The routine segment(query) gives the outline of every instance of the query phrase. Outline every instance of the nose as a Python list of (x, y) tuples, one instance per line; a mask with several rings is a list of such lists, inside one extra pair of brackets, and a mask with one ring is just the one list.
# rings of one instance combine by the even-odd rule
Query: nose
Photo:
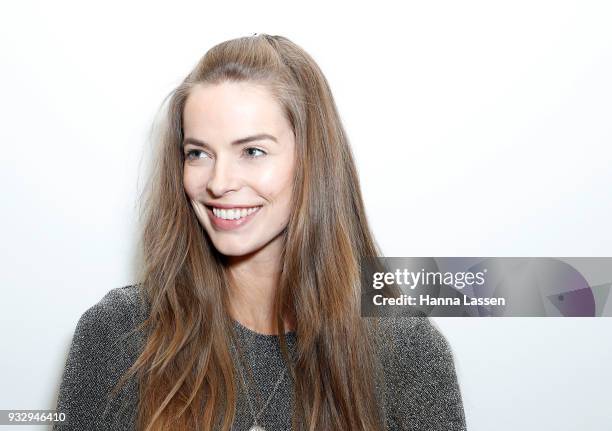
[(212, 195), (219, 197), (230, 191), (239, 189), (239, 182), (238, 173), (232, 164), (230, 159), (219, 157), (216, 158), (207, 186), (208, 189)]

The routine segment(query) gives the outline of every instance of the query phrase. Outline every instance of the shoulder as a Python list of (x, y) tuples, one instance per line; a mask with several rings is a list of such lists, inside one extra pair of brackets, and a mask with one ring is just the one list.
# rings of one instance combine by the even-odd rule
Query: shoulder
[(392, 343), (392, 351), (397, 351), (396, 353), (403, 357), (419, 358), (433, 360), (437, 358), (449, 361), (452, 361), (452, 353), (449, 342), (443, 335), (431, 322), (428, 317), (389, 317), (379, 319), (381, 332), (387, 343)]
[(75, 328), (71, 346), (68, 366), (73, 365), (83, 365), (77, 361), (69, 361), (76, 357), (87, 362), (95, 361), (99, 367), (107, 357), (117, 359), (116, 355), (120, 349), (123, 353), (135, 349), (133, 345), (138, 339), (137, 327), (144, 319), (146, 311), (144, 297), (139, 285), (129, 285), (111, 289), (96, 303), (85, 310), (81, 315)]
[(102, 314), (103, 315), (107, 315), (119, 312), (129, 313), (130, 312), (136, 312), (137, 310), (142, 304), (143, 299), (140, 284), (136, 284), (132, 285), (126, 285), (121, 287), (117, 287), (110, 290), (95, 304), (86, 310), (84, 314), (93, 316)]
[[(130, 285), (111, 289), (96, 303), (83, 312), (76, 326), (66, 361), (57, 399), (57, 409), (68, 416), (68, 423), (54, 427), (54, 430), (101, 429), (118, 429), (107, 425), (111, 423), (124, 423), (132, 418), (123, 415), (133, 413), (133, 404), (136, 399), (134, 381), (128, 382), (116, 400), (109, 397), (110, 392), (119, 379), (135, 361), (139, 354), (144, 338), (138, 327), (145, 315), (143, 295), (138, 285)], [(116, 406), (126, 406), (126, 409), (117, 409)]]
[(461, 394), (456, 373), (453, 355), (449, 342), (427, 317), (387, 317), (379, 319), (381, 356), (387, 387), (387, 398), (393, 419), (399, 424), (408, 424), (416, 429), (445, 430), (465, 430), (465, 420)]
[(120, 287), (114, 288), (107, 292), (98, 302), (91, 306), (83, 312), (77, 324), (76, 334), (77, 332), (94, 328), (118, 331), (128, 330), (137, 325), (144, 315), (146, 303), (140, 285), (128, 285)]
[(128, 285), (111, 289), (96, 303), (85, 310), (81, 315), (78, 321), (72, 343), (89, 344), (94, 348), (102, 348), (105, 344), (101, 341), (113, 341), (108, 338), (128, 332), (135, 327), (143, 317), (144, 309), (140, 290), (137, 285)]

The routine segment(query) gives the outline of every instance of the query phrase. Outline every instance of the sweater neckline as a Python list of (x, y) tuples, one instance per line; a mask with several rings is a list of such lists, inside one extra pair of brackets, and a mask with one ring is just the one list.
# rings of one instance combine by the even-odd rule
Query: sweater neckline
[[(243, 333), (247, 334), (251, 337), (262, 340), (266, 340), (271, 341), (280, 339), (280, 335), (272, 334), (262, 334), (258, 332), (252, 330), (234, 319), (232, 319), (235, 328)], [(289, 331), (284, 334), (286, 339), (295, 339), (296, 335), (296, 331)]]

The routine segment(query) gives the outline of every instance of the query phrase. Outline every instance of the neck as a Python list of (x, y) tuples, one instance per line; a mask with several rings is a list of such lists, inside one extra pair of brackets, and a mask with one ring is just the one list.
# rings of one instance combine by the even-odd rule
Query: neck
[[(255, 332), (268, 335), (278, 335), (276, 328), (273, 306), (275, 295), (279, 285), (281, 271), (280, 258), (280, 253), (272, 253), (268, 250), (263, 249), (254, 254), (242, 256), (228, 256), (228, 273), (230, 277), (230, 283), (229, 297), (231, 318)], [(285, 318), (284, 323), (284, 332), (294, 330), (295, 326), (291, 318)]]

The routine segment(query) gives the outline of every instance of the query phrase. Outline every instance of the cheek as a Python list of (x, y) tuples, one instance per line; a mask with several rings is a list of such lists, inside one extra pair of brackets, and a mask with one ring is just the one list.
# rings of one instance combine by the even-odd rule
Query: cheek
[(183, 174), (183, 184), (186, 194), (191, 198), (195, 198), (197, 195), (202, 183), (201, 175), (197, 175), (197, 173), (193, 169), (185, 168)]
[(269, 165), (256, 174), (258, 187), (262, 193), (266, 193), (272, 201), (281, 198), (286, 198), (291, 192), (295, 173), (294, 170), (293, 153), (290, 152), (275, 160), (271, 166)]
[(286, 168), (286, 167), (272, 170), (267, 170), (258, 175), (256, 185), (257, 189), (262, 195), (266, 196), (269, 201), (279, 203), (288, 199), (291, 193), (293, 177), (291, 170)]
[(193, 199), (194, 195), (193, 188), (191, 183), (187, 177), (184, 177), (183, 180), (183, 184), (185, 192), (189, 197)]

